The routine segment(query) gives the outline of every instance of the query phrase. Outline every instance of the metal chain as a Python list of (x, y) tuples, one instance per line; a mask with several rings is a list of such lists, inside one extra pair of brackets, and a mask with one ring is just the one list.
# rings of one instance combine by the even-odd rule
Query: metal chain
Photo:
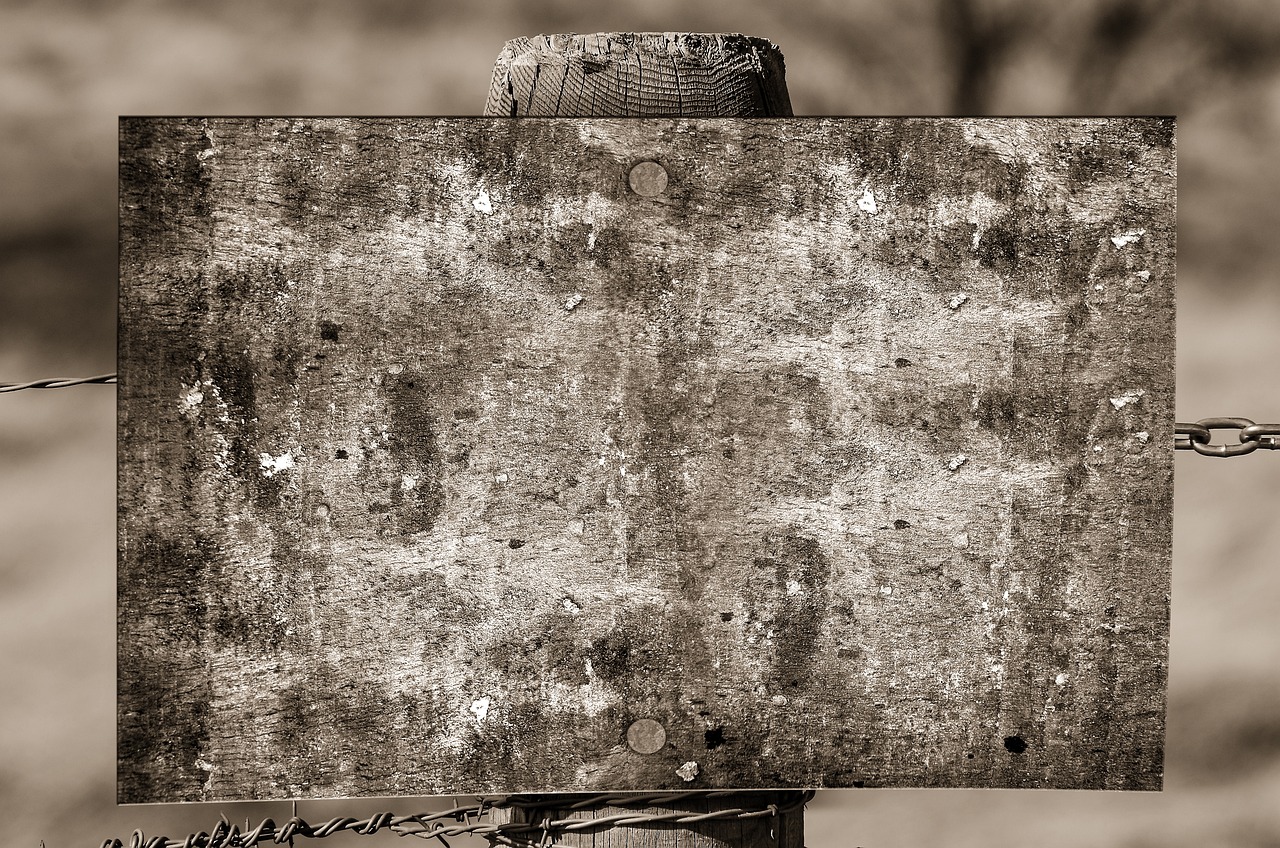
[[(1194, 424), (1180, 423), (1175, 424), (1175, 450), (1194, 450), (1201, 455), (1223, 457), (1228, 457), (1244, 455), (1259, 449), (1275, 450), (1280, 449), (1280, 424), (1257, 424), (1246, 418), (1230, 417), (1204, 418)], [(1218, 429), (1235, 429), (1239, 431), (1238, 443), (1211, 444), (1211, 431)]]
[[(794, 792), (795, 799), (785, 804), (749, 805), (745, 803), (753, 793), (738, 791), (702, 791), (655, 794), (595, 794), (548, 796), (511, 795), (479, 797), (476, 802), (437, 812), (398, 816), (388, 812), (374, 814), (365, 819), (338, 817), (317, 825), (311, 825), (297, 815), (296, 802), (293, 816), (279, 827), (269, 817), (253, 829), (246, 823), (244, 830), (222, 818), (211, 832), (192, 833), (180, 841), (161, 836), (147, 838), (141, 830), (135, 831), (128, 844), (129, 848), (251, 848), (265, 842), (290, 843), (295, 837), (324, 838), (344, 830), (367, 836), (384, 829), (402, 836), (436, 839), (448, 848), (448, 837), (471, 835), (485, 836), (492, 845), (527, 846), (552, 844), (557, 834), (580, 831), (593, 831), (633, 825), (666, 824), (691, 824), (716, 820), (774, 818), (801, 810), (816, 794), (811, 790)], [(582, 811), (607, 807), (636, 808), (638, 812), (629, 812), (594, 818), (544, 818), (537, 822), (493, 822), (489, 816), (495, 808), (512, 808), (530, 811), (547, 810)], [(728, 806), (705, 813), (678, 812), (652, 813), (638, 811), (649, 807), (670, 805), (689, 800), (712, 800), (739, 801), (739, 806)], [(102, 848), (124, 848), (125, 844), (116, 838), (103, 841)]]
[[(1257, 424), (1249, 419), (1236, 417), (1217, 417), (1202, 419), (1193, 424), (1185, 423), (1175, 423), (1174, 450), (1193, 450), (1201, 455), (1221, 457), (1231, 457), (1245, 455), (1259, 449), (1280, 450), (1280, 424)], [(114, 384), (118, 381), (115, 373), (86, 378), (53, 378), (18, 384), (0, 383), (0, 393), (32, 389), (62, 388), (86, 384)], [(1235, 429), (1239, 431), (1238, 443), (1212, 444), (1212, 430), (1216, 429)]]

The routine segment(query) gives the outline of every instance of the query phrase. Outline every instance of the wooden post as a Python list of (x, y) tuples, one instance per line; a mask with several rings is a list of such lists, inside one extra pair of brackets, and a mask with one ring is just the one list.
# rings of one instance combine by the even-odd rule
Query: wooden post
[[(656, 33), (604, 33), (588, 35), (565, 34), (515, 39), (506, 43), (495, 65), (485, 112), (487, 116), (536, 117), (787, 117), (793, 114), (785, 82), (783, 54), (767, 40), (732, 34)], [(722, 819), (690, 824), (642, 824), (564, 833), (557, 844), (601, 848), (641, 845), (657, 848), (719, 848), (723, 846), (798, 848), (803, 846), (803, 808), (772, 817)], [(532, 822), (570, 818), (598, 819), (625, 813), (713, 813), (744, 805), (784, 807), (795, 801), (796, 792), (760, 791), (727, 798), (707, 796), (641, 809), (608, 806), (580, 811), (570, 810), (564, 796), (545, 795), (546, 807), (495, 810), (497, 820)], [(654, 167), (655, 175), (633, 169), (630, 179), (632, 189), (641, 195), (659, 194), (665, 185), (666, 172)]]

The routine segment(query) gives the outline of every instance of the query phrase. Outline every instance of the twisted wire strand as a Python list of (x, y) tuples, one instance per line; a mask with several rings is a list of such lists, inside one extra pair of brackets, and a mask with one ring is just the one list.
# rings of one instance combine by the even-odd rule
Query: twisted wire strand
[[(447, 810), (398, 816), (390, 812), (376, 813), (364, 819), (337, 817), (313, 826), (296, 814), (280, 826), (268, 817), (251, 829), (247, 821), (243, 830), (223, 817), (211, 832), (196, 832), (178, 841), (164, 836), (147, 837), (137, 829), (127, 844), (130, 848), (252, 848), (264, 843), (291, 843), (295, 837), (324, 838), (343, 831), (369, 836), (385, 829), (398, 835), (438, 840), (448, 848), (448, 838), (465, 835), (484, 836), (497, 845), (524, 846), (530, 844), (528, 837), (539, 836), (539, 844), (548, 844), (557, 833), (601, 830), (639, 824), (696, 824), (705, 821), (775, 817), (801, 810), (814, 796), (814, 790), (799, 791), (791, 803), (727, 807), (702, 813), (673, 811), (664, 813), (627, 812), (591, 819), (544, 817), (541, 821), (496, 823), (486, 818), (494, 808), (547, 809), (579, 811), (609, 807), (645, 808), (696, 799), (744, 798), (750, 794), (737, 791), (712, 791), (651, 794), (606, 794), (584, 795), (573, 803), (522, 796), (479, 797), (474, 804), (458, 804)], [(126, 843), (114, 838), (103, 841), (102, 848), (125, 848)]]
[(43, 389), (62, 388), (79, 385), (92, 384), (116, 384), (118, 374), (112, 373), (86, 378), (50, 378), (23, 383), (0, 383), (0, 393), (13, 392), (30, 389)]

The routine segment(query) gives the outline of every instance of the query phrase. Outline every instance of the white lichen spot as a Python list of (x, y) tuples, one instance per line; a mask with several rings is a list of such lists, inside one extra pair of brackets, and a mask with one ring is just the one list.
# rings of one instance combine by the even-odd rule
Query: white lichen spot
[(390, 374), (395, 375), (401, 374), (404, 370), (404, 365), (397, 363), (389, 365), (386, 371)]
[(482, 188), (473, 202), (473, 206), (475, 210), (486, 215), (492, 215), (493, 209), (490, 196), (486, 190)]
[(784, 706), (788, 704), (788, 699), (784, 695), (778, 694), (771, 697), (771, 703), (776, 706)]
[(950, 309), (955, 310), (965, 303), (970, 297), (964, 293), (959, 293), (952, 297), (948, 304)]
[(417, 479), (411, 475), (402, 475), (401, 485), (402, 489), (406, 491), (412, 490), (417, 485)]
[(179, 397), (180, 408), (183, 413), (191, 413), (204, 401), (204, 395), (198, 386), (186, 387), (184, 383), (183, 390)]
[(858, 209), (869, 214), (876, 214), (879, 210), (873, 193), (870, 188), (866, 188), (857, 202)]
[(565, 597), (562, 602), (562, 606), (567, 613), (571, 615), (578, 615), (581, 611), (581, 606), (576, 603), (572, 598)]
[(961, 467), (968, 461), (968, 457), (963, 454), (957, 454), (950, 459), (948, 463), (948, 469), (954, 472)]
[(582, 294), (574, 292), (565, 302), (563, 308), (567, 311), (573, 311), (584, 299)]
[(893, 587), (885, 585), (887, 586), (881, 586), (879, 589), (880, 594), (887, 596), (891, 595), (893, 591)]
[(260, 465), (265, 476), (270, 477), (282, 471), (290, 470), (295, 467), (295, 461), (292, 453), (288, 451), (277, 457), (273, 457), (268, 453), (260, 453)]
[(691, 782), (696, 779), (700, 771), (698, 764), (693, 761), (687, 761), (676, 770), (676, 774), (680, 776), (685, 782)]
[(198, 770), (209, 772), (216, 770), (216, 767), (211, 763), (198, 756), (195, 760), (194, 764)]
[(477, 723), (482, 723), (486, 718), (491, 705), (491, 700), (487, 695), (473, 701), (469, 709), (470, 712), (475, 716)]
[(954, 536), (952, 541), (954, 547), (962, 549), (969, 547), (969, 537), (966, 531)]
[(1139, 441), (1144, 444), (1148, 443), (1150, 439), (1150, 434), (1146, 431), (1140, 431), (1135, 434), (1135, 438)]
[(1092, 450), (1096, 453), (1101, 453), (1104, 449), (1103, 445), (1095, 445)]
[(503, 484), (507, 483), (509, 479), (507, 473), (503, 472), (496, 473), (494, 478), (496, 483)]
[(1100, 283), (1094, 285), (1094, 291), (1101, 292), (1105, 290), (1104, 284)]
[(1063, 686), (1067, 683), (1068, 679), (1068, 675), (1064, 673), (1058, 673), (1055, 678), (1055, 682), (1057, 686)]
[(1152, 273), (1148, 270), (1140, 270), (1136, 272), (1135, 271), (1135, 275), (1144, 281), (1149, 281)]
[(589, 252), (595, 247), (597, 235), (593, 227), (588, 233), (587, 242), (587, 248)]
[(791, 596), (802, 594), (803, 588), (800, 583), (794, 580), (788, 580), (786, 584), (786, 590), (788, 595)]
[(1142, 390), (1135, 390), (1117, 397), (1110, 398), (1110, 402), (1116, 410), (1120, 410), (1125, 406), (1138, 402), (1144, 393)]
[(568, 523), (568, 528), (571, 533), (576, 536), (582, 536), (585, 531), (585, 522), (581, 519), (573, 519)]
[(1110, 240), (1116, 249), (1121, 249), (1131, 244), (1138, 242), (1145, 234), (1145, 230), (1141, 229), (1129, 230), (1111, 237)]

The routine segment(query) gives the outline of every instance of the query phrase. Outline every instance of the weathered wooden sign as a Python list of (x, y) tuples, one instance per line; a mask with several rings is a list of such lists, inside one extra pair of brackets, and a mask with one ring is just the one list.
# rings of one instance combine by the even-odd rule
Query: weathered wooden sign
[(1175, 170), (1172, 120), (1128, 119), (710, 119), (123, 120), (122, 125), (119, 480), (119, 798), (125, 802), (469, 792), (738, 787), (923, 786), (1158, 788), (1161, 783), (1172, 499)]

